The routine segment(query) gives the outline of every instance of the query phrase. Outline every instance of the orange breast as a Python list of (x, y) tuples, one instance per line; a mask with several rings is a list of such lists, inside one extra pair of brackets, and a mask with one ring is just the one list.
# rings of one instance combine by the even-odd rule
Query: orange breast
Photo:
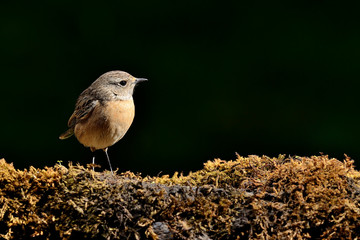
[(119, 101), (109, 101), (103, 105), (99, 105), (95, 107), (90, 116), (84, 120), (79, 122), (75, 126), (74, 132), (79, 142), (88, 147), (91, 147), (95, 149), (103, 149), (108, 147), (114, 144), (122, 138), (125, 134), (133, 122), (135, 111), (133, 100)]

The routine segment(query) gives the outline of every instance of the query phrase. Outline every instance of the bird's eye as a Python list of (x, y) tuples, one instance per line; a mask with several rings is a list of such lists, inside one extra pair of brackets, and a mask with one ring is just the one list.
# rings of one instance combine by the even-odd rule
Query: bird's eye
[(121, 80), (119, 84), (122, 86), (125, 86), (127, 83), (127, 81), (123, 80), (122, 81)]

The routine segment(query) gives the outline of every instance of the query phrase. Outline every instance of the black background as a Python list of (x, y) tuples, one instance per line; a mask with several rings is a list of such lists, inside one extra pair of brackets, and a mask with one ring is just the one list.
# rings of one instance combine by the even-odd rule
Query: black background
[[(141, 84), (135, 91), (136, 116), (133, 124), (124, 138), (109, 150), (113, 167), (147, 174), (170, 173), (176, 170), (184, 172), (201, 168), (203, 162), (213, 158), (235, 159), (235, 152), (245, 156), (251, 154), (275, 156), (281, 153), (308, 156), (323, 153), (343, 160), (344, 152), (356, 160), (360, 159), (359, 138), (360, 129), (359, 100), (360, 38), (359, 3), (321, 1), (248, 1), (67, 1), (4, 1), (0, 2), (0, 88), (1, 92), (0, 141), (0, 155), (19, 168), (51, 166), (58, 161), (89, 164), (93, 155), (74, 138), (64, 141), (58, 140), (58, 135), (67, 129), (66, 124), (79, 94), (104, 72), (117, 69), (126, 71), (135, 76), (148, 78), (149, 82)], [(107, 168), (107, 164), (103, 153), (99, 151), (96, 161)]]

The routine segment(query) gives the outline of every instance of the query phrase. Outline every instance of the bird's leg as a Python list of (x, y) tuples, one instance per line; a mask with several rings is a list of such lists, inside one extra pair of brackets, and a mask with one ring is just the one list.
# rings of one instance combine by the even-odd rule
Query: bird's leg
[(95, 170), (94, 171), (95, 166), (95, 153), (96, 149), (92, 147), (90, 147), (90, 149), (93, 154), (92, 163), (92, 168), (94, 172)]
[(94, 172), (95, 170), (94, 171), (95, 161), (95, 155), (94, 153), (92, 160), (92, 166), (93, 164), (92, 168)]
[(110, 160), (107, 152), (108, 148), (104, 148), (103, 151), (105, 152), (109, 165), (112, 175), (113, 173), (113, 172)]

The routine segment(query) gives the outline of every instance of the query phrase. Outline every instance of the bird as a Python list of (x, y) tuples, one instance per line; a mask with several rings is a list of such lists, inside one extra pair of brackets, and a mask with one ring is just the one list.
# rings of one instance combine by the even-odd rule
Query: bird
[[(68, 130), (63, 133), (58, 138), (62, 140), (66, 139), (74, 135), (80, 143), (89, 148), (93, 152), (100, 149), (105, 152), (110, 168), (111, 172), (113, 172), (108, 152), (108, 148), (122, 139), (132, 124), (135, 114), (135, 108), (133, 98), (134, 87), (140, 82), (149, 81), (145, 78), (137, 78), (124, 71), (115, 70), (104, 73), (99, 77), (86, 89), (80, 94), (76, 102), (74, 111), (68, 121)], [(92, 159), (93, 167), (95, 163), (95, 154)]]

